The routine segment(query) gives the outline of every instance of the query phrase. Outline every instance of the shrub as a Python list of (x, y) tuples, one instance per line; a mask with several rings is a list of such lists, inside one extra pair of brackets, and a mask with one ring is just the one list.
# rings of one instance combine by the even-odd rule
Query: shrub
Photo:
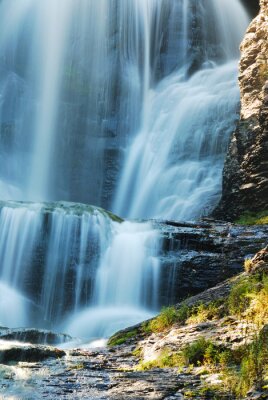
[(265, 277), (262, 283), (261, 289), (255, 293), (249, 294), (249, 298), (251, 299), (251, 303), (247, 311), (247, 317), (250, 318), (253, 323), (260, 327), (268, 323), (268, 281), (267, 277)]
[(174, 324), (176, 320), (177, 315), (175, 307), (167, 307), (162, 309), (161, 313), (154, 319), (149, 323), (149, 328), (151, 332), (161, 332), (163, 331)]
[(191, 308), (184, 303), (183, 302), (177, 310), (176, 309), (177, 320), (180, 324), (184, 324), (189, 316), (191, 312)]
[(242, 279), (232, 287), (228, 300), (228, 307), (229, 311), (231, 314), (241, 316), (242, 313), (249, 307), (250, 303), (250, 298), (249, 294), (254, 292), (255, 285), (254, 284), (251, 280), (246, 279)]
[(202, 337), (192, 343), (187, 345), (182, 351), (183, 356), (185, 365), (191, 365), (189, 364), (197, 365), (203, 362), (205, 358), (205, 355), (209, 347), (211, 347), (211, 351), (214, 345), (209, 341), (208, 341), (204, 338)]
[(157, 368), (176, 367), (180, 368), (183, 367), (196, 366), (201, 364), (210, 365), (214, 365), (219, 363), (224, 353), (226, 358), (228, 353), (229, 360), (231, 356), (228, 350), (221, 346), (218, 346), (202, 337), (201, 337), (192, 343), (185, 346), (178, 352), (171, 352), (168, 348), (164, 349), (156, 359), (151, 361), (145, 362), (141, 362), (138, 367), (139, 370), (148, 370), (152, 368)]
[(157, 317), (150, 321), (143, 324), (143, 331), (147, 333), (156, 333), (161, 332), (172, 326), (173, 324), (177, 323), (184, 324), (190, 312), (190, 308), (184, 303), (177, 309), (173, 306), (163, 308), (161, 312)]
[(223, 381), (227, 389), (239, 398), (244, 397), (249, 390), (254, 386), (261, 388), (265, 382), (265, 377), (268, 371), (268, 339), (267, 334), (259, 334), (251, 344), (246, 346), (243, 352), (244, 354), (239, 366), (235, 368), (229, 368), (224, 371), (223, 376)]
[(187, 320), (186, 321), (187, 324), (196, 324), (223, 317), (224, 312), (223, 305), (223, 301), (222, 300), (220, 301), (215, 301), (208, 304), (200, 303), (192, 308), (189, 313), (190, 314)]
[(268, 210), (264, 210), (264, 211), (258, 213), (248, 212), (240, 216), (240, 217), (236, 222), (237, 224), (246, 225), (257, 225), (268, 224)]

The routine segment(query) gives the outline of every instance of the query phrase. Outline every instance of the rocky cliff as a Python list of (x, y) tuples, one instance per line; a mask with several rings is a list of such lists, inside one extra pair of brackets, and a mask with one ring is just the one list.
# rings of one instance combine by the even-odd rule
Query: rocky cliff
[(225, 164), (223, 176), (223, 193), (221, 201), (214, 214), (222, 218), (233, 219), (248, 211), (256, 212), (266, 210), (268, 201), (268, 161), (267, 157), (268, 147), (268, 0), (260, 0), (261, 9), (259, 14), (250, 25), (241, 46), (241, 56), (239, 81), (241, 92), (241, 105), (240, 120), (231, 140)]

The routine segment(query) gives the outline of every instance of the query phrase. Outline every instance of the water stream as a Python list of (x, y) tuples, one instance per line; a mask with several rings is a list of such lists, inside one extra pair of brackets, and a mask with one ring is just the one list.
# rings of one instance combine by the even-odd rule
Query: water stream
[[(0, 325), (61, 328), (76, 336), (104, 337), (120, 328), (150, 317), (160, 306), (158, 297), (160, 262), (158, 258), (159, 236), (150, 223), (117, 222), (101, 209), (78, 205), (42, 203), (62, 201), (85, 203), (108, 209), (125, 218), (195, 219), (209, 212), (216, 204), (220, 196), (222, 170), (229, 138), (235, 124), (239, 99), (237, 80), (239, 45), (249, 21), (240, 0), (1, 0), (0, 5), (0, 199), (11, 202), (2, 204), (0, 211)], [(11, 298), (12, 312), (6, 313), (6, 297)], [(16, 200), (37, 202), (34, 204), (12, 203)]]

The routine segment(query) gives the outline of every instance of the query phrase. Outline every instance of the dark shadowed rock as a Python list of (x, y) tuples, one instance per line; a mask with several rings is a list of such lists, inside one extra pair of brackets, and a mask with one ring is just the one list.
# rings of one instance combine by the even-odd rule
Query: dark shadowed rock
[(60, 358), (64, 356), (65, 352), (61, 350), (55, 348), (42, 346), (38, 346), (28, 345), (22, 346), (14, 344), (9, 343), (3, 344), (3, 341), (0, 346), (0, 364), (4, 364), (12, 362), (37, 362), (42, 361), (49, 358)]
[(34, 344), (39, 344), (54, 345), (67, 342), (72, 340), (71, 336), (65, 334), (57, 333), (52, 332), (47, 330), (42, 330), (27, 328), (7, 329), (0, 331), (0, 340), (15, 341)]

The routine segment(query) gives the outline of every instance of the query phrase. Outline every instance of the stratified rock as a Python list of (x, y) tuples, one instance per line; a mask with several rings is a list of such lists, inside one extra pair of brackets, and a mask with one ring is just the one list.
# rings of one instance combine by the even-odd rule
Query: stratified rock
[(0, 340), (15, 341), (34, 344), (38, 344), (55, 345), (60, 343), (64, 343), (72, 340), (71, 336), (64, 334), (57, 333), (46, 330), (41, 330), (28, 328), (6, 329), (5, 330), (0, 328)]
[(261, 10), (259, 14), (250, 25), (241, 46), (242, 55), (240, 66), (241, 111), (240, 121), (232, 137), (223, 173), (223, 193), (221, 201), (214, 214), (219, 217), (232, 220), (247, 211), (257, 212), (268, 208), (268, 85), (268, 0), (260, 0)]
[(174, 304), (187, 297), (195, 295), (215, 286), (219, 283), (243, 271), (245, 258), (251, 258), (259, 251), (267, 245), (268, 231), (268, 225), (258, 226), (240, 226), (229, 223), (222, 223), (215, 221), (195, 223), (178, 223), (170, 221), (163, 224), (158, 224), (158, 228), (161, 230), (163, 249), (160, 253), (161, 273), (159, 293), (160, 303), (162, 305)]

